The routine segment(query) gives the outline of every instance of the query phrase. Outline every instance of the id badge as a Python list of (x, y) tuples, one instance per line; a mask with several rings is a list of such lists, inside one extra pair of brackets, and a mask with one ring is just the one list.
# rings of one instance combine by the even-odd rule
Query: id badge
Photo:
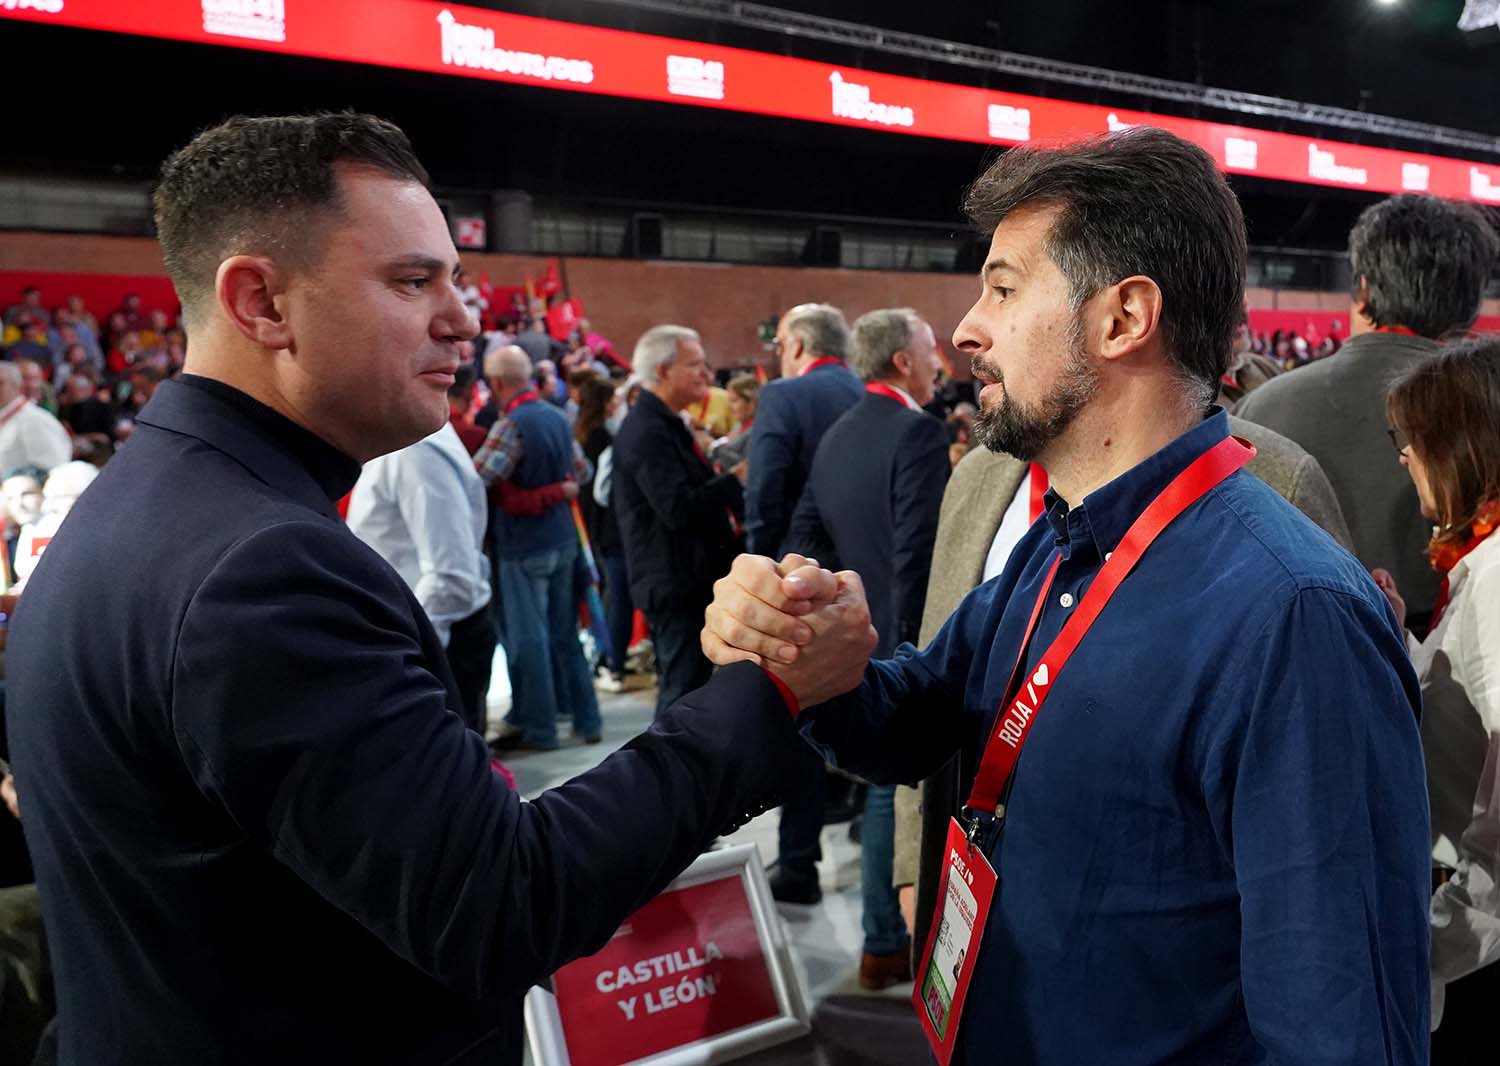
[(948, 1066), (954, 1051), (963, 1004), (971, 981), (998, 878), (980, 849), (972, 849), (958, 820), (950, 819), (938, 906), (912, 997), (920, 1022), (940, 1066)]

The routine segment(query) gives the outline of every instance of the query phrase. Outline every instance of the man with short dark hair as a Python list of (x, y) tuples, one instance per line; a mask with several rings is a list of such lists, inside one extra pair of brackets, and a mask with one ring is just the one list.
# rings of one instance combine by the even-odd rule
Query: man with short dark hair
[(825, 304), (802, 304), (789, 309), (778, 322), (775, 339), (782, 377), (762, 388), (751, 433), (745, 500), (747, 549), (753, 553), (777, 557), (796, 546), (783, 543), (820, 439), (835, 420), (863, 398), (863, 385), (845, 363), (849, 346), (849, 327), (840, 310)]
[[(82, 496), (40, 561), (10, 629), (8, 697), (27, 711), (7, 721), (57, 978), (63, 1066), (220, 1066), (224, 1064), (463, 1066), (521, 1062), (522, 996), (566, 962), (594, 951), (716, 837), (772, 799), (779, 768), (801, 742), (775, 682), (749, 664), (723, 671), (653, 729), (583, 776), (524, 803), (492, 769), (488, 749), (460, 720), (461, 702), (432, 625), (402, 578), (348, 530), (335, 509), (367, 460), (419, 441), (444, 425), (460, 343), (477, 332), (454, 283), (459, 262), (446, 221), (404, 133), (383, 120), (349, 113), (231, 120), (200, 134), (166, 163), (155, 196), (157, 233), (193, 339), (184, 375), (161, 384), (126, 446)], [(857, 670), (840, 661), (790, 699), (816, 702), (857, 683)], [(850, 662), (870, 646), (857, 614), (846, 628)]]
[(23, 317), (42, 325), (44, 329), (50, 324), (50, 317), (42, 302), (42, 291), (33, 285), (23, 289), (21, 302), (6, 309), (3, 322), (7, 326), (14, 325)]
[(1365, 209), (1351, 232), (1349, 243), (1352, 283), (1351, 337), (1334, 356), (1316, 361), (1266, 383), (1236, 406), (1237, 415), (1269, 427), (1297, 442), (1318, 460), (1332, 482), (1353, 537), (1355, 554), (1367, 569), (1383, 568), (1393, 574), (1408, 603), (1410, 624), (1421, 633), (1437, 598), (1439, 578), (1424, 555), (1432, 527), (1422, 517), (1411, 479), (1392, 475), (1385, 408), (1386, 387), (1398, 373), (1436, 350), (1437, 342), (1473, 325), (1500, 252), (1500, 238), (1476, 207), (1420, 195), (1398, 195)]
[[(1214, 398), (1241, 309), (1247, 246), (1241, 209), (1209, 153), (1164, 131), (1144, 127), (1061, 147), (1013, 148), (989, 167), (968, 192), (968, 214), (991, 239), (979, 297), (954, 334), (983, 386), (975, 436), (988, 448), (1041, 464), (1051, 478), (1045, 519), (1032, 524), (998, 577), (971, 592), (923, 651), (903, 645), (892, 659), (871, 663), (857, 692), (804, 712), (800, 726), (842, 766), (879, 784), (923, 778), (955, 756), (981, 769), (944, 851), (949, 889), (960, 896), (954, 857), (980, 886), (987, 863), (999, 879), (975, 937), (951, 938), (917, 977), (923, 1008), (955, 1042), (955, 1063), (1284, 1063), (1421, 1065), (1428, 1059), (1430, 854), (1415, 676), (1392, 610), (1358, 562), (1271, 488), (1241, 469), (1254, 452), (1234, 439)], [(848, 577), (748, 556), (738, 560), (706, 614), (705, 649), (720, 664), (755, 655), (786, 679), (820, 659), (818, 630), (864, 598)], [(967, 1007), (954, 1019), (951, 976), (936, 964), (966, 946)]]

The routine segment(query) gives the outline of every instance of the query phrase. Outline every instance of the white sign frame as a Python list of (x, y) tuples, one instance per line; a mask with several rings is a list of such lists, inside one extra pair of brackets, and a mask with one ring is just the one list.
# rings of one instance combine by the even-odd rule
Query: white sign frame
[[(640, 1066), (715, 1066), (806, 1035), (811, 1029), (807, 1003), (757, 848), (750, 843), (705, 853), (665, 889), (665, 893), (735, 876), (741, 879), (779, 1008), (777, 1016), (635, 1061)], [(525, 1027), (532, 1060), (535, 1066), (571, 1066), (555, 994), (540, 987), (533, 987), (526, 997), (524, 1011)]]

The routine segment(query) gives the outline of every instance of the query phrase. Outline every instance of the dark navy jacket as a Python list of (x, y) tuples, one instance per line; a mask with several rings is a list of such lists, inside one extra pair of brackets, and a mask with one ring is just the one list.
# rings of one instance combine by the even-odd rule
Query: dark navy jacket
[(759, 394), (749, 448), (745, 500), (747, 551), (775, 558), (797, 547), (786, 540), (789, 527), (821, 438), (828, 428), (866, 395), (861, 381), (845, 364), (832, 362), (812, 369), (798, 377), (773, 380)]
[(898, 399), (867, 393), (866, 398), (836, 421), (823, 437), (792, 522), (789, 540), (819, 559), (832, 558), (861, 576), (879, 641), (877, 656), (889, 656), (899, 644), (918, 639), (941, 504), (950, 469), (947, 434), (943, 423), (927, 413), (905, 407)]
[[(960, 1029), (957, 1061), (973, 1064), (1316, 1064), (1420, 1066), (1428, 1060), (1430, 863), (1425, 775), (1417, 722), (1419, 688), (1391, 608), (1359, 563), (1263, 482), (1241, 471), (1204, 496), (1161, 533), (1053, 681), (1020, 756), (1003, 831), (986, 849), (1001, 879)], [(1029, 675), (1137, 514), (1193, 459), (1228, 433), (1220, 412), (1070, 509), (1052, 494), (1049, 512), (1019, 543), (1003, 573), (972, 592), (924, 651), (906, 647), (870, 668), (858, 693), (811, 712), (813, 736), (838, 756), (839, 765), (878, 782), (917, 780), (962, 750), (970, 767), (990, 729), (1052, 557), (1063, 558), (1027, 658)]]
[(345, 528), (332, 505), (359, 473), (354, 462), (274, 412), (216, 381), (165, 382), (140, 416), (137, 432), (78, 502), (32, 576), (10, 634), (9, 735), (56, 975), (63, 1066), (215, 1066), (219, 1064), (463, 1064), (519, 1062), (522, 994), (569, 959), (591, 952), (721, 832), (763, 804), (769, 776), (801, 743), (773, 687), (757, 668), (731, 666), (600, 767), (526, 804), (492, 771), (484, 741), (464, 728), (443, 652), (417, 602), (395, 572)]
[(734, 525), (743, 509), (742, 485), (733, 473), (716, 474), (697, 450), (684, 421), (651, 391), (643, 389), (615, 438), (611, 503), (619, 522), (633, 602), (650, 617), (679, 612), (700, 613), (712, 599), (714, 582), (727, 573), (741, 545)]

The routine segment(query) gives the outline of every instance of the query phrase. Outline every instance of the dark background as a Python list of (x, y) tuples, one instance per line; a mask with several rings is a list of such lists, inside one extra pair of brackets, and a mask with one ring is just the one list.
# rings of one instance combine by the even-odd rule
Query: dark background
[[(407, 130), (439, 186), (467, 189), (520, 188), (544, 203), (602, 198), (957, 223), (959, 193), (993, 149), (900, 135), (637, 101), (26, 24), (4, 23), (2, 55), (12, 105), (3, 168), (21, 173), (149, 178), (163, 157), (198, 129), (234, 112), (262, 113), (352, 107), (388, 116)], [(1213, 4), (1175, 0), (1003, 2), (804, 0), (784, 5), (799, 11), (1067, 61), (1356, 109), (1500, 135), (1500, 45), (1466, 43), (1456, 24), (1462, 1), (1286, 0)], [(893, 73), (1150, 110), (1194, 113), (1191, 108), (999, 75), (586, 0), (481, 0), (478, 6), (782, 53)], [(1237, 177), (1255, 245), (1340, 249), (1356, 213), (1375, 196)], [(1467, 153), (1203, 110), (1201, 117), (1452, 155)]]

